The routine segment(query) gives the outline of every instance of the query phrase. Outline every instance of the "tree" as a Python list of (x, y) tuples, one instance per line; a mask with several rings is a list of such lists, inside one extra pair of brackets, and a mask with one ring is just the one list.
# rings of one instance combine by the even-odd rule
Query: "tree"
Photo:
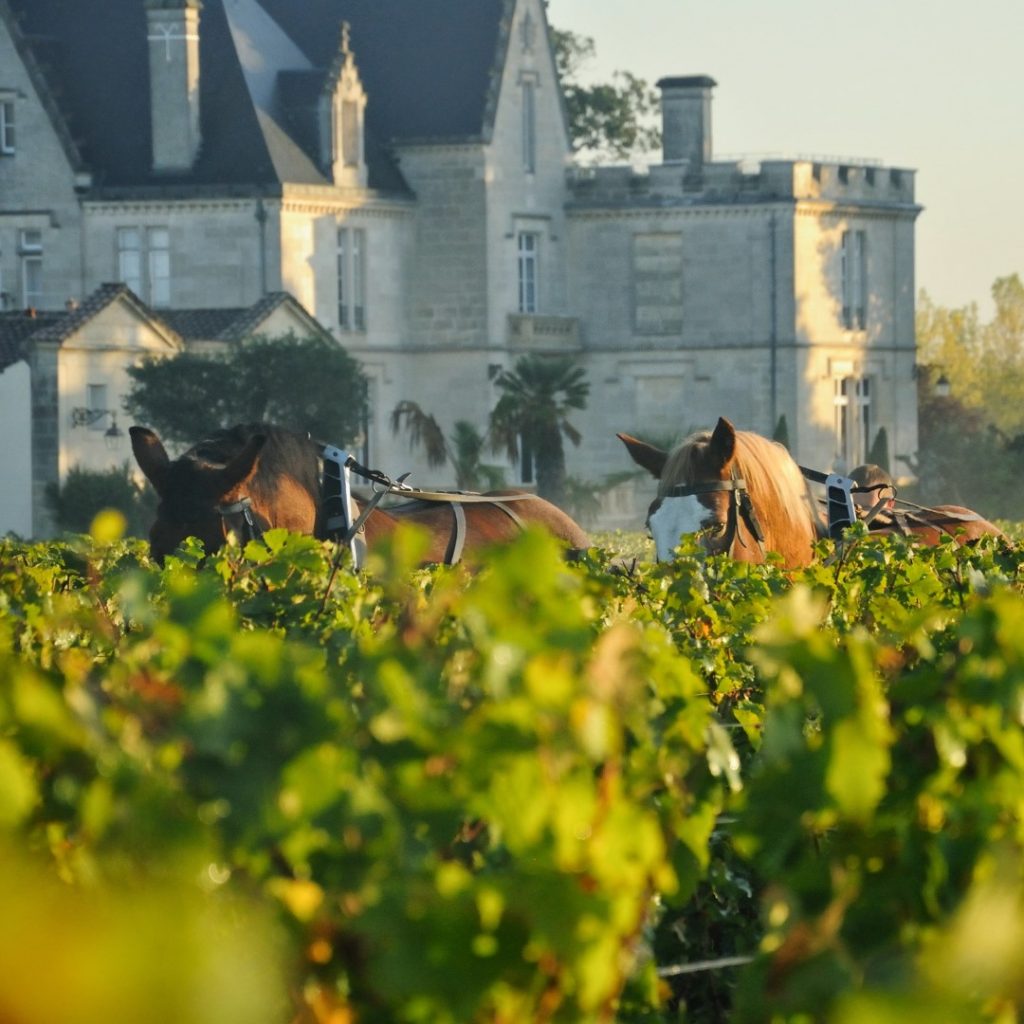
[(789, 449), (789, 435), (787, 418), (784, 412), (778, 419), (772, 439), (778, 443)]
[(499, 467), (481, 462), (485, 440), (472, 424), (465, 420), (456, 421), (451, 437), (447, 438), (436, 419), (413, 401), (403, 400), (392, 411), (390, 422), (392, 433), (399, 434), (404, 427), (412, 450), (422, 446), (429, 466), (438, 467), (449, 461), (455, 471), (456, 487), (461, 490), (475, 491), (496, 489), (505, 486), (504, 471)]
[(52, 483), (47, 486), (46, 501), (59, 527), (65, 532), (86, 533), (96, 515), (103, 509), (114, 508), (125, 516), (127, 535), (145, 537), (154, 519), (157, 501), (156, 495), (148, 485), (141, 485), (126, 462), (123, 466), (103, 471), (86, 470), (76, 466), (71, 468), (62, 487)]
[(1024, 431), (1024, 286), (1018, 273), (995, 280), (991, 290), (995, 306), (994, 318), (988, 323), (981, 322), (976, 304), (954, 309), (936, 306), (925, 292), (920, 293), (916, 321), (919, 364), (931, 369), (933, 380), (943, 373), (950, 382), (952, 395), (968, 409), (979, 410), (986, 422), (1008, 433)]
[[(982, 323), (975, 303), (955, 310), (938, 306), (922, 291), (917, 312), (918, 368), (919, 449), (915, 457), (906, 460), (919, 480), (908, 493), (927, 503), (961, 503), (992, 517), (1017, 518), (1024, 499), (1024, 444), (1017, 443), (1024, 429), (1024, 287), (1018, 274), (997, 279), (991, 288), (996, 310), (991, 322)], [(951, 383), (949, 396), (936, 395), (934, 383), (942, 375)]]
[(578, 77), (582, 68), (595, 54), (595, 46), (592, 38), (551, 27), (550, 31), (559, 76), (564, 94), (573, 149), (586, 152), (595, 157), (608, 156), (625, 160), (635, 155), (657, 149), (661, 143), (661, 132), (652, 120), (659, 108), (658, 96), (645, 81), (626, 71), (614, 71), (612, 83), (581, 84)]
[(583, 370), (570, 359), (538, 356), (524, 356), (517, 361), (513, 371), (502, 371), (494, 381), (502, 393), (490, 417), (490, 440), (494, 451), (504, 450), (513, 465), (523, 461), (523, 479), (528, 481), (535, 470), (538, 494), (556, 504), (564, 503), (566, 472), (563, 436), (578, 446), (582, 437), (567, 418), (570, 411), (585, 409), (590, 387)]
[(298, 339), (293, 333), (273, 338), (256, 337), (232, 344), (226, 353), (213, 355), (185, 352), (169, 359), (153, 360), (127, 370), (134, 383), (124, 405), (132, 416), (156, 430), (172, 443), (190, 443), (214, 430), (238, 423), (270, 422), (339, 445), (352, 444), (364, 427), (367, 385), (357, 362), (335, 343), (321, 338)]
[(867, 456), (867, 462), (876, 465), (889, 472), (891, 467), (890, 465), (888, 439), (886, 429), (883, 425), (877, 432)]

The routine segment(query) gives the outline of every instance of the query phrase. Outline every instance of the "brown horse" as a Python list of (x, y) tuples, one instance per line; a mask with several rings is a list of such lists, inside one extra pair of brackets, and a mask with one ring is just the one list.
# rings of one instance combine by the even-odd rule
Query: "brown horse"
[[(887, 499), (881, 511), (870, 521), (869, 528), (872, 533), (900, 533), (911, 536), (929, 545), (938, 544), (944, 536), (952, 536), (961, 544), (975, 541), (984, 536), (1006, 537), (1003, 531), (973, 510), (957, 505), (920, 506), (898, 498), (894, 481), (886, 470), (874, 464), (868, 463), (857, 467), (850, 472), (850, 478), (865, 491), (867, 504), (872, 505), (881, 498)], [(858, 504), (858, 512), (863, 516), (864, 506), (862, 499)]]
[(659, 480), (657, 494), (648, 511), (647, 524), (653, 536), (659, 561), (671, 560), (683, 534), (699, 534), (708, 553), (728, 553), (740, 561), (763, 562), (768, 551), (780, 553), (787, 568), (806, 565), (813, 559), (813, 547), (819, 536), (819, 517), (808, 498), (801, 471), (783, 446), (751, 432), (737, 431), (729, 421), (721, 417), (713, 431), (696, 432), (669, 453), (625, 434), (618, 434), (635, 462)]
[[(189, 535), (201, 539), (208, 554), (222, 546), (231, 530), (244, 535), (248, 528), (255, 532), (277, 527), (326, 538), (326, 521), (322, 510), (319, 450), (317, 443), (268, 424), (240, 425), (214, 433), (172, 461), (156, 433), (141, 426), (130, 427), (131, 442), (136, 461), (160, 498), (156, 519), (150, 531), (150, 553), (159, 563)], [(458, 547), (470, 552), (488, 544), (511, 540), (524, 525), (539, 524), (574, 550), (590, 546), (588, 535), (566, 514), (544, 499), (531, 495), (504, 502), (513, 492), (490, 492), (493, 502), (477, 501), (461, 505), (458, 513), (449, 502), (411, 500), (387, 509), (375, 508), (364, 523), (365, 539), (369, 548), (405, 521), (428, 529), (432, 539), (425, 558), (430, 563), (450, 560), (455, 518), (465, 520)], [(354, 497), (357, 515), (363, 506)]]

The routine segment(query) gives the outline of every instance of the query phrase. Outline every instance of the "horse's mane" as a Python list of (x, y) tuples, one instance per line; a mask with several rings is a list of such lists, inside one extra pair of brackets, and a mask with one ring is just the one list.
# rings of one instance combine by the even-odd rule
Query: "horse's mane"
[[(804, 479), (799, 468), (783, 445), (748, 431), (736, 431), (735, 465), (739, 474), (745, 481), (752, 500), (759, 511), (768, 502), (782, 511), (791, 522), (806, 523), (814, 532), (817, 525), (813, 517)], [(695, 483), (699, 480), (700, 468), (698, 464), (701, 444), (706, 445), (711, 439), (711, 430), (695, 432), (679, 444), (668, 455), (659, 480), (658, 495), (663, 498), (670, 487), (681, 482)]]
[(179, 462), (197, 468), (220, 468), (231, 462), (254, 436), (263, 435), (268, 439), (261, 452), (257, 469), (249, 484), (254, 498), (268, 499), (272, 496), (278, 481), (286, 475), (295, 478), (313, 497), (319, 494), (319, 468), (316, 448), (313, 441), (271, 424), (255, 423), (238, 425), (215, 431), (194, 445), (183, 454)]

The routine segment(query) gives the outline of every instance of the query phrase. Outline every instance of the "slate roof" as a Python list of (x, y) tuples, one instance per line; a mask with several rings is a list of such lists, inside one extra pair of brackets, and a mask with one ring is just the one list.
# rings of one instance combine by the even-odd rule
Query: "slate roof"
[(236, 341), (250, 336), (275, 308), (283, 304), (290, 304), (299, 315), (307, 319), (310, 327), (328, 335), (328, 331), (306, 312), (288, 292), (271, 292), (249, 307), (204, 309), (165, 309), (153, 314), (169, 326), (187, 342), (204, 341)]
[(135, 305), (144, 315), (153, 316), (147, 306), (124, 283), (108, 283), (102, 285), (93, 292), (72, 311), (50, 316), (47, 324), (32, 334), (32, 342), (61, 343), (83, 325), (116, 300), (123, 297)]
[(290, 305), (300, 317), (305, 318), (311, 331), (319, 331), (329, 337), (329, 332), (304, 310), (288, 292), (272, 292), (248, 307), (197, 309), (150, 309), (123, 283), (106, 283), (92, 293), (72, 311), (27, 313), (23, 311), (0, 313), (0, 371), (26, 357), (29, 347), (38, 342), (59, 344), (114, 301), (122, 298), (135, 305), (143, 316), (166, 327), (185, 342), (219, 341), (228, 342), (247, 338), (279, 305)]
[[(0, 0), (16, 14), (23, 38), (67, 124), (74, 144), (98, 185), (113, 188), (159, 185), (265, 188), (287, 183), (325, 183), (311, 144), (307, 105), (340, 51), (342, 20), (351, 23), (350, 44), (368, 97), (366, 146), (370, 188), (408, 192), (388, 149), (394, 140), (485, 138), (495, 85), (494, 73), (505, 37), (506, 0), (204, 0), (200, 21), (200, 104), (203, 145), (193, 171), (176, 179), (151, 175), (148, 53), (144, 0)], [(311, 65), (280, 77), (272, 109), (262, 109), (250, 90), (233, 40), (225, 3), (272, 18)]]
[(15, 312), (0, 312), (0, 372), (26, 357), (28, 339), (37, 332), (45, 328), (66, 315), (65, 313), (38, 313), (32, 316), (23, 311)]

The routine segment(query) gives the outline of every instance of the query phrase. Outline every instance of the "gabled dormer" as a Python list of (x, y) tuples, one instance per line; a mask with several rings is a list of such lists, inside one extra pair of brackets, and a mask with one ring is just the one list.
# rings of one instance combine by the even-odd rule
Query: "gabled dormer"
[(349, 24), (343, 22), (339, 51), (327, 73), (319, 103), (320, 163), (334, 185), (345, 187), (366, 187), (367, 181), (364, 136), (365, 111), (367, 100), (351, 46)]

